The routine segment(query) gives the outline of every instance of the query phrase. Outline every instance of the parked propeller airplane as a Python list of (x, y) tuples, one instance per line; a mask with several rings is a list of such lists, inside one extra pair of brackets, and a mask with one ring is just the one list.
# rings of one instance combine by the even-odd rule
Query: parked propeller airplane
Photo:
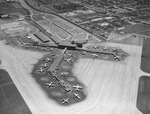
[(120, 61), (121, 57), (122, 56), (114, 55), (114, 60), (116, 60)]
[(78, 90), (83, 89), (83, 87), (79, 85), (74, 86), (72, 87), (75, 88), (75, 91), (80, 91)]
[(69, 98), (65, 99), (64, 97), (62, 100), (61, 98), (62, 104), (68, 104), (69, 102)]
[(73, 93), (74, 95), (73, 99), (76, 99), (81, 100), (81, 96), (80, 98), (79, 94), (75, 93)]
[(43, 73), (45, 71), (41, 68), (37, 70), (38, 72)]
[(48, 67), (50, 66), (46, 63), (41, 66), (44, 68)]
[(94, 49), (99, 49), (99, 46), (93, 46)]
[(103, 51), (109, 50), (110, 49), (106, 46), (103, 46), (101, 47)]
[(53, 62), (53, 59), (47, 58), (42, 60), (45, 62)]
[(50, 83), (46, 83), (46, 84), (48, 88), (55, 87), (55, 84), (51, 81)]
[(69, 64), (71, 64), (73, 60), (70, 58), (65, 60), (67, 61), (66, 62)]
[(63, 72), (59, 75), (66, 77), (69, 73), (67, 72)]
[(100, 56), (96, 54), (91, 54), (92, 58), (98, 58)]

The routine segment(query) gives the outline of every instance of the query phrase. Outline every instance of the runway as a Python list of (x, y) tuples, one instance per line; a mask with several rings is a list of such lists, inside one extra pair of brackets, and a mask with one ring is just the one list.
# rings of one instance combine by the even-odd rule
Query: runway
[(83, 82), (87, 85), (89, 91), (88, 100), (85, 107), (90, 107), (87, 109), (85, 109), (84, 113), (89, 114), (93, 114), (91, 113), (98, 114), (98, 113), (105, 114), (141, 114), (136, 108), (136, 102), (138, 85), (138, 81), (141, 73), (142, 73), (140, 69), (140, 63), (141, 47), (137, 46), (133, 46), (118, 44), (107, 44), (110, 46), (116, 46), (116, 45), (122, 49), (129, 54), (129, 56), (125, 61), (119, 62), (114, 62), (98, 60), (93, 60), (85, 59), (79, 60), (79, 63), (75, 65), (75, 69), (74, 71), (76, 76)]
[(40, 59), (46, 54), (32, 51), (19, 49), (19, 48), (6, 45), (5, 46), (2, 40), (0, 43), (0, 57), (2, 61), (2, 65), (0, 67), (6, 69), (17, 87), (28, 106), (33, 114), (50, 114), (48, 113), (57, 114), (98, 114), (142, 114), (136, 107), (136, 103), (139, 77), (146, 74), (140, 70), (141, 55), (142, 51), (142, 46), (128, 45), (123, 44), (107, 43), (105, 45), (116, 47), (120, 48), (129, 54), (129, 55), (124, 61), (116, 62), (100, 60), (88, 59), (82, 59), (78, 60), (73, 69), (74, 74), (79, 80), (85, 84), (87, 93), (87, 99), (77, 104), (67, 107), (63, 107), (59, 106), (54, 102), (46, 96), (44, 92), (36, 82), (33, 77), (29, 76), (34, 66), (38, 61)]

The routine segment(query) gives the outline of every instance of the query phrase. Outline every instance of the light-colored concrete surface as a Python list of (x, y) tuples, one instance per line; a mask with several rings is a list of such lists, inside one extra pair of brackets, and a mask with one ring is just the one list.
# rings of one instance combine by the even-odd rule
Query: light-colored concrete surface
[(44, 54), (27, 50), (18, 49), (18, 48), (5, 45), (2, 40), (0, 43), (0, 57), (2, 61), (2, 65), (0, 65), (0, 68), (4, 68), (7, 70), (17, 87), (23, 97), (33, 114), (91, 114), (142, 114), (136, 107), (136, 102), (138, 86), (139, 77), (144, 74), (140, 69), (142, 47), (133, 45), (127, 45), (111, 43), (105, 44), (110, 46), (119, 47), (128, 53), (130, 55), (124, 61), (120, 62), (116, 62), (100, 60), (85, 59), (81, 59), (77, 61), (73, 69), (73, 72), (78, 79), (86, 85), (87, 91), (88, 96), (86, 100), (77, 104), (67, 107), (63, 107), (58, 105), (46, 96), (44, 92), (40, 87), (30, 75), (34, 65), (44, 56)]
[[(101, 60), (83, 59), (79, 60), (75, 67), (74, 71), (76, 76), (88, 87), (88, 99), (86, 100), (84, 105), (80, 106), (81, 110), (82, 108), (83, 114), (86, 112), (86, 114), (116, 114), (142, 114), (137, 110), (136, 105), (136, 100), (137, 96), (138, 84), (139, 77), (143, 74), (140, 68), (141, 55), (142, 47), (136, 46), (108, 43), (110, 44), (105, 44), (110, 46), (119, 47), (125, 51), (129, 54), (129, 57), (124, 60), (126, 61), (118, 62), (114, 62)], [(86, 107), (88, 108), (83, 108)]]

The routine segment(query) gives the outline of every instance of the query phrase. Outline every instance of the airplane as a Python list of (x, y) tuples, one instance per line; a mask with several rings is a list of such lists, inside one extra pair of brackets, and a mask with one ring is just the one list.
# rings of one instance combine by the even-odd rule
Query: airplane
[(54, 59), (47, 58), (42, 60), (45, 62), (52, 62), (53, 60)]
[(121, 50), (118, 48), (112, 48), (113, 50), (113, 52), (119, 52)]
[(121, 55), (121, 57), (126, 56), (127, 56), (127, 54), (122, 52)]
[(75, 91), (80, 91), (78, 90), (83, 89), (83, 87), (79, 85), (74, 86), (72, 87), (75, 88)]
[(90, 55), (94, 58), (98, 58), (99, 56), (96, 54), (92, 54)]
[(26, 37), (29, 39), (31, 39), (31, 37), (29, 36)]
[(62, 104), (68, 104), (69, 102), (69, 98), (65, 99), (64, 97), (62, 100), (61, 98)]
[(53, 52), (51, 56), (55, 56), (55, 54)]
[(116, 60), (120, 61), (121, 57), (122, 56), (119, 56), (115, 55), (114, 58), (114, 60)]
[(52, 82), (48, 83), (46, 83), (47, 87), (50, 88), (51, 87), (55, 87), (55, 84)]
[(85, 51), (81, 51), (82, 56), (83, 55), (86, 55), (87, 52)]
[(68, 57), (74, 57), (72, 53), (71, 55), (69, 52)]
[(53, 60), (54, 59), (47, 58), (47, 62), (52, 62)]
[(72, 63), (72, 59), (70, 58), (65, 60), (68, 62), (66, 63), (71, 64)]
[(103, 46), (101, 47), (103, 51), (108, 50), (110, 49), (106, 46)]
[(41, 66), (43, 67), (46, 68), (44, 67), (48, 67), (50, 66), (46, 63)]
[(43, 73), (44, 72), (42, 68), (41, 67), (38, 71), (37, 69), (38, 72)]
[(66, 77), (69, 73), (67, 72), (63, 72), (59, 75)]
[(75, 93), (73, 93), (74, 95), (73, 99), (76, 99), (81, 100), (81, 96), (80, 98), (79, 94)]
[(93, 46), (94, 49), (99, 49), (99, 46)]

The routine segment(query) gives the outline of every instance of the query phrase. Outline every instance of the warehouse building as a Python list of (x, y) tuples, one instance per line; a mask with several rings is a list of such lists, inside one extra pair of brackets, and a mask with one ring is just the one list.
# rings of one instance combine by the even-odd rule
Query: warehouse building
[(38, 32), (34, 34), (38, 39), (44, 43), (50, 42), (50, 39), (45, 35), (41, 32)]
[(58, 47), (64, 49), (64, 48), (71, 49), (76, 49), (77, 45), (78, 44), (73, 44), (69, 41), (61, 41), (58, 45)]

